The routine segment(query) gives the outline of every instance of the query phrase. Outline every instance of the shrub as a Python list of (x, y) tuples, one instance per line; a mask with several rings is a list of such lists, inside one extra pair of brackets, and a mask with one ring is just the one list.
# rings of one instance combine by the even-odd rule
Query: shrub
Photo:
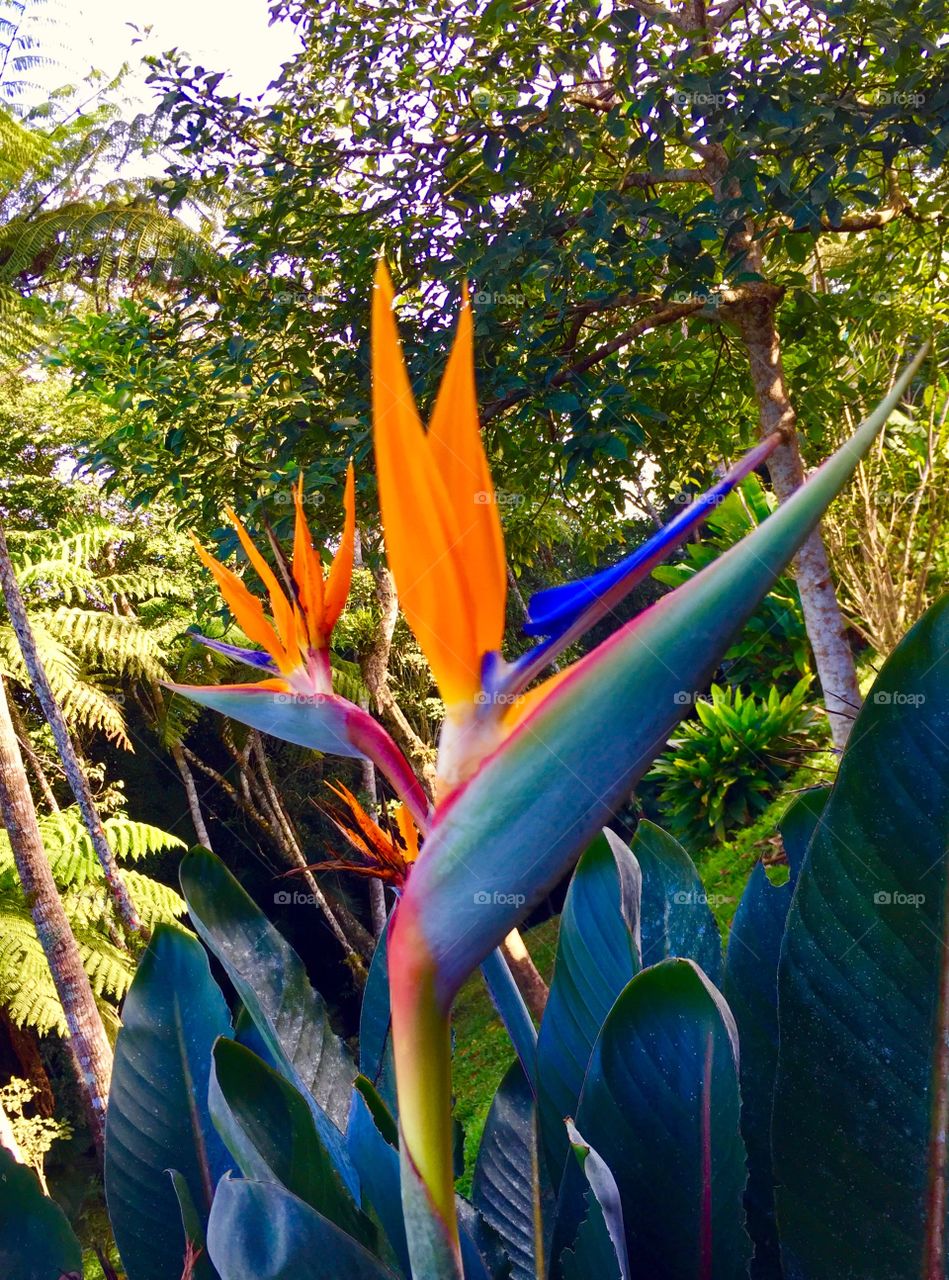
[(696, 702), (697, 718), (683, 723), (647, 777), (659, 781), (658, 801), (665, 823), (677, 834), (704, 844), (713, 834), (720, 840), (736, 827), (747, 823), (768, 806), (782, 780), (798, 765), (803, 753), (811, 744), (809, 734), (815, 714), (805, 705), (810, 679), (804, 676), (783, 698), (774, 686), (765, 697), (713, 683), (709, 700)]

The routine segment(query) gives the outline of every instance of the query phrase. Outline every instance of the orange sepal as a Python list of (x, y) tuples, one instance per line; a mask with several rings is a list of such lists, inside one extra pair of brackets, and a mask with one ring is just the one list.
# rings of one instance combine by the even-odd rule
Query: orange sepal
[(344, 495), (344, 524), (340, 544), (332, 563), (326, 582), (323, 621), (324, 634), (328, 638), (343, 610), (350, 591), (355, 549), (355, 486), (353, 465), (351, 461), (348, 466)]
[(212, 574), (225, 601), (248, 639), (268, 652), (282, 671), (289, 672), (295, 666), (279, 636), (265, 615), (262, 603), (251, 593), (238, 576), (203, 548), (197, 538), (192, 535), (192, 540), (199, 558)]

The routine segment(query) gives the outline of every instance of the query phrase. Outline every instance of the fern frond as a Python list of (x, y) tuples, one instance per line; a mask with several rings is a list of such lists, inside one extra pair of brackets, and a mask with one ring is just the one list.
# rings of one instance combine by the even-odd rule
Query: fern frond
[(331, 653), (330, 657), (334, 692), (350, 701), (360, 704), (369, 698), (369, 690), (365, 684), (359, 667), (356, 663)]
[(167, 680), (168, 676), (161, 651), (154, 638), (132, 617), (76, 607), (62, 606), (43, 617), (44, 625), (86, 662), (117, 676), (143, 677), (155, 681)]
[(49, 156), (50, 148), (48, 142), (40, 133), (26, 127), (15, 119), (7, 108), (0, 107), (0, 184), (7, 189), (15, 188), (29, 171)]
[(65, 718), (69, 724), (95, 731), (101, 731), (111, 741), (127, 750), (132, 751), (133, 747), (125, 728), (124, 716), (120, 707), (111, 697), (96, 685), (80, 679), (59, 699)]
[(202, 244), (201, 239), (175, 219), (160, 211), (133, 202), (110, 202), (100, 206), (84, 201), (74, 201), (31, 215), (14, 216), (0, 230), (0, 281), (12, 285), (22, 277), (39, 274), (48, 277), (76, 259), (85, 271), (93, 263), (93, 278), (99, 282), (128, 277), (145, 262), (153, 265), (177, 263), (188, 251), (192, 256)]
[(166, 693), (160, 711), (152, 726), (162, 747), (167, 749), (181, 744), (192, 726), (196, 723), (202, 713), (200, 705), (189, 699), (173, 693)]
[(119, 813), (109, 818), (103, 824), (109, 844), (119, 862), (138, 861), (151, 854), (187, 847), (183, 840), (169, 832), (146, 823), (134, 821)]
[(102, 576), (96, 579), (96, 591), (104, 600), (110, 601), (118, 596), (137, 602), (159, 597), (163, 600), (181, 598), (182, 594), (180, 577), (157, 569), (120, 573)]
[(183, 898), (172, 888), (135, 871), (127, 870), (123, 875), (131, 897), (142, 922), (147, 929), (153, 929), (158, 923), (174, 923), (182, 918), (187, 912), (187, 905)]
[[(64, 698), (79, 679), (79, 668), (74, 654), (42, 625), (42, 620), (33, 618), (33, 630), (37, 651), (42, 662), (57, 700)], [(3, 675), (30, 689), (31, 682), (14, 632), (10, 624), (0, 626), (0, 669)]]

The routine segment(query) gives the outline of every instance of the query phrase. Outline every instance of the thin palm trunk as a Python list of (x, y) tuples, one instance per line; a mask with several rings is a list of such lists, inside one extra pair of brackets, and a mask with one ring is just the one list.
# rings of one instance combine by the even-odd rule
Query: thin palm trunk
[(69, 1044), (81, 1090), (87, 1103), (93, 1137), (101, 1151), (112, 1060), (112, 1052), (79, 951), (56, 886), (43, 845), (36, 812), (8, 706), (5, 688), (0, 680), (0, 813), (9, 839), (22, 888), (62, 1006), (69, 1033)]

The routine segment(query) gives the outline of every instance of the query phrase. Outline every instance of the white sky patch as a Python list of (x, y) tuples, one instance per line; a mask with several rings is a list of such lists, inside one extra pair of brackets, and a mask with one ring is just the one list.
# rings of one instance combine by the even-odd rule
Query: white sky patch
[[(129, 99), (139, 109), (148, 108), (154, 99), (138, 66), (142, 55), (177, 48), (208, 70), (231, 73), (224, 87), (250, 95), (260, 94), (299, 47), (298, 31), (288, 21), (269, 26), (267, 0), (134, 0), (67, 0), (50, 5), (36, 34), (54, 59), (54, 64), (30, 73), (47, 90), (82, 79), (93, 67), (114, 75), (125, 61), (133, 66), (133, 74), (125, 88)], [(143, 43), (136, 44), (134, 27), (153, 29)]]

